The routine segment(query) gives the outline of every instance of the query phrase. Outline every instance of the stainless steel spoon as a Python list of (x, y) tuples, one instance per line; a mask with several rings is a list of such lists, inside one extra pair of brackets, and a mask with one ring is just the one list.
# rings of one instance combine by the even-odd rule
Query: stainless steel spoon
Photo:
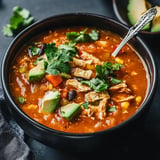
[(123, 46), (134, 36), (148, 23), (153, 19), (157, 12), (157, 10), (154, 6), (153, 8), (151, 8), (140, 17), (136, 24), (132, 26), (129, 30), (127, 34), (115, 50), (112, 54), (113, 57), (116, 57)]

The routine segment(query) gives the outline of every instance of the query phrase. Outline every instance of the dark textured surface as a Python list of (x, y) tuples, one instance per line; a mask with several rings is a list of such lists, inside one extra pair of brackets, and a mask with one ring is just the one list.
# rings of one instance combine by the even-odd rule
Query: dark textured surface
[[(124, 142), (120, 144), (114, 144), (111, 146), (102, 146), (101, 151), (94, 152), (88, 153), (78, 153), (59, 151), (42, 144), (26, 136), (26, 142), (30, 147), (34, 155), (36, 160), (69, 160), (92, 159), (139, 159), (149, 159), (156, 160), (160, 159), (160, 149), (159, 151), (160, 138), (160, 87), (158, 83), (157, 88), (156, 96), (155, 94), (152, 105), (145, 119), (145, 123), (133, 133), (124, 138)], [(13, 0), (0, 0), (0, 19), (1, 21), (0, 26), (0, 30), (1, 30), (4, 25), (8, 23), (9, 18), (12, 13), (12, 9), (15, 5), (19, 5), (30, 10), (33, 16), (38, 20), (45, 18), (45, 17), (65, 13), (82, 12), (86, 12), (99, 14), (107, 16), (116, 19), (113, 12), (111, 0), (49, 0)], [(146, 42), (153, 53), (156, 61), (157, 67), (159, 69), (160, 65), (160, 47), (159, 43), (160, 41), (160, 37), (155, 39), (153, 37), (152, 39), (144, 37)], [(8, 46), (13, 39), (14, 38), (7, 38), (3, 36), (1, 31), (0, 32), (0, 63)], [(158, 70), (158, 74), (160, 75), (160, 71)], [(0, 87), (1, 89), (1, 82)]]
[[(32, 155), (28, 146), (25, 142), (24, 144), (24, 134), (23, 130), (19, 127), (15, 121), (11, 119), (7, 122), (2, 113), (2, 108), (0, 107), (0, 154), (0, 160), (11, 160), (18, 159), (18, 158), (22, 160), (26, 160), (31, 159)], [(1, 106), (6, 105), (1, 103), (0, 102), (0, 106)]]

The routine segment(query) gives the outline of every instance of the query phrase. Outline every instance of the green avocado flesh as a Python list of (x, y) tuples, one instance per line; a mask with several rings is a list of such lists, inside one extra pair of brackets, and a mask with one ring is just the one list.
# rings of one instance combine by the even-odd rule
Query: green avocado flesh
[[(136, 23), (142, 14), (146, 12), (148, 8), (147, 9), (147, 4), (145, 0), (129, 0), (128, 7), (127, 5), (128, 14), (128, 18), (130, 22), (132, 25), (136, 24)], [(143, 27), (143, 30), (147, 30), (150, 29), (150, 23), (149, 23)]]
[(56, 92), (50, 91), (48, 91), (45, 95), (42, 100), (42, 107), (43, 111), (48, 112), (46, 113), (51, 113), (55, 111), (59, 105), (61, 95), (59, 91), (54, 91)]
[(62, 117), (68, 120), (69, 120), (73, 119), (76, 115), (80, 113), (81, 107), (79, 104), (75, 103), (72, 103), (68, 104), (64, 106), (61, 107), (61, 113)]
[(29, 80), (30, 82), (37, 81), (41, 80), (43, 77), (45, 73), (45, 67), (43, 59), (42, 61), (39, 61), (36, 67), (33, 68), (29, 71), (29, 75), (27, 76), (29, 76)]
[(152, 22), (151, 32), (160, 32), (160, 6), (156, 6), (157, 12), (157, 13), (153, 20), (152, 21)]

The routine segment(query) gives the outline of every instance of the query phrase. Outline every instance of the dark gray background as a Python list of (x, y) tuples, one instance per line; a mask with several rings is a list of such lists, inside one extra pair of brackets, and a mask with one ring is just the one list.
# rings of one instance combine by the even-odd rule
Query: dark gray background
[[(106, 150), (104, 145), (102, 151), (98, 151), (93, 153), (75, 153), (59, 151), (44, 145), (26, 136), (26, 141), (34, 155), (36, 160), (68, 160), (91, 159), (122, 159), (126, 158), (130, 160), (131, 159), (149, 159), (156, 160), (160, 159), (160, 97), (160, 87), (158, 84), (156, 94), (154, 97), (153, 102), (145, 120), (144, 125), (133, 133), (132, 135), (128, 135), (128, 137), (124, 137), (124, 143), (117, 146), (112, 145), (110, 151)], [(9, 18), (12, 14), (12, 8), (16, 5), (29, 9), (37, 21), (46, 17), (64, 13), (83, 12), (95, 13), (107, 16), (116, 19), (113, 11), (112, 4), (112, 0), (0, 0), (0, 29), (1, 31), (3, 26), (9, 22)], [(146, 42), (151, 50), (155, 58), (157, 67), (159, 70), (160, 62), (160, 37), (155, 39), (151, 38), (142, 37)], [(5, 52), (8, 46), (13, 39), (13, 38), (5, 38), (0, 30), (0, 63)], [(160, 71), (158, 71), (159, 76), (160, 75)], [(0, 89), (1, 87), (1, 81), (0, 83)]]

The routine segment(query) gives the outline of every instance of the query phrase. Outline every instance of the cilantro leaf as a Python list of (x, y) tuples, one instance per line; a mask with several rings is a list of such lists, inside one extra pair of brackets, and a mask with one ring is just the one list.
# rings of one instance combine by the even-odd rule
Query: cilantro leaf
[(89, 102), (86, 102), (80, 105), (85, 109), (88, 109), (89, 108), (88, 103)]
[(77, 42), (77, 40), (78, 42), (77, 37), (80, 36), (80, 34), (76, 32), (68, 32), (67, 31), (66, 36), (69, 41), (72, 41)]
[(66, 50), (72, 54), (72, 56), (75, 56), (78, 50), (75, 46), (77, 44), (75, 43), (70, 42), (70, 43), (61, 44), (59, 47), (60, 50), (62, 50), (62, 49)]
[(108, 108), (108, 112), (115, 112), (116, 110), (116, 106), (115, 105), (113, 106)]
[(86, 33), (87, 29), (84, 30), (79, 32), (80, 33), (74, 32), (68, 32), (67, 31), (66, 36), (68, 40), (76, 43), (89, 42), (95, 41), (98, 40), (99, 36), (98, 31), (94, 30), (93, 30), (89, 33), (90, 34)]
[(10, 22), (9, 20), (10, 23), (5, 26), (4, 26), (2, 31), (5, 36), (9, 36), (10, 37), (19, 32), (27, 26), (31, 24), (34, 20), (34, 19), (30, 14), (29, 10), (26, 9), (18, 6), (15, 6), (13, 9), (13, 14), (10, 18)]
[(98, 31), (94, 30), (92, 30), (90, 34), (89, 32), (89, 35), (92, 40), (93, 41), (94, 41), (98, 40), (99, 36)]
[(73, 59), (72, 54), (69, 53), (71, 52), (66, 51), (68, 50), (62, 49), (58, 51), (60, 52), (57, 53), (57, 57), (56, 55), (57, 60), (61, 60), (62, 62), (62, 59), (64, 63), (69, 62), (67, 61), (72, 61)]
[(32, 46), (28, 48), (29, 55), (32, 56), (38, 55), (40, 51), (40, 48), (39, 48)]
[[(107, 74), (108, 74), (108, 69), (107, 71), (106, 67), (103, 66), (105, 65), (96, 65), (95, 68), (97, 77), (102, 78), (100, 79), (105, 79)], [(103, 64), (104, 64), (104, 63), (103, 62)]]
[(112, 66), (112, 70), (116, 71), (121, 70), (119, 69), (123, 66), (121, 64), (117, 63), (113, 63)]
[(17, 30), (17, 28), (21, 25), (22, 25), (24, 19), (23, 18), (23, 17), (17, 14), (13, 16), (10, 18), (10, 25), (12, 29), (13, 30)]
[(69, 73), (69, 72), (71, 68), (68, 62), (64, 63), (63, 61), (55, 61), (53, 58), (52, 60), (48, 65), (46, 71), (46, 72), (50, 74), (57, 75), (61, 73), (61, 72), (64, 73)]
[(23, 8), (19, 7), (21, 6), (16, 6), (13, 8), (13, 12), (16, 16), (16, 14), (19, 15), (25, 19), (27, 19), (30, 15), (30, 13), (27, 9)]
[(58, 49), (55, 44), (56, 43), (49, 43), (51, 44), (46, 44), (46, 46), (44, 50), (45, 53), (47, 57), (47, 60), (50, 62), (52, 60), (56, 53)]
[(47, 56), (49, 63), (46, 70), (47, 73), (55, 75), (62, 73), (69, 73), (69, 72), (71, 68), (69, 62), (73, 60), (73, 56), (74, 56), (78, 53), (78, 49), (76, 48), (75, 43), (68, 43), (62, 44), (57, 48), (55, 45), (55, 43), (51, 43), (51, 44), (46, 45), (45, 52)]
[(28, 26), (34, 21), (34, 17), (30, 17), (26, 19), (24, 19), (23, 24), (24, 27)]
[(78, 49), (76, 48), (75, 43), (64, 43), (66, 44), (61, 44), (59, 47), (59, 52), (57, 53), (57, 57), (56, 57), (59, 61), (59, 59), (63, 59), (63, 63), (64, 62), (72, 61), (73, 60), (73, 56), (76, 56), (77, 52), (78, 54)]
[(120, 70), (121, 65), (117, 63), (105, 62), (104, 61), (102, 65), (96, 65), (95, 69), (96, 71), (96, 78), (92, 78), (91, 80), (82, 80), (81, 83), (83, 84), (87, 84), (92, 89), (97, 92), (102, 92), (109, 88), (110, 86), (110, 80), (113, 84), (117, 84), (122, 82), (121, 80), (111, 77), (114, 75), (113, 72), (113, 71), (118, 70)]
[(62, 73), (69, 73), (69, 72), (71, 68), (69, 63), (67, 62), (64, 63), (63, 61), (56, 61), (56, 66), (57, 64), (58, 68), (61, 72)]
[(97, 92), (102, 92), (108, 88), (109, 87), (109, 83), (105, 82), (105, 81), (98, 78), (93, 78), (90, 80), (84, 80), (80, 82), (83, 84), (88, 84), (86, 85), (90, 86), (90, 88)]
[(120, 68), (122, 65), (118, 63), (105, 62), (104, 61), (102, 65), (96, 65), (96, 67), (95, 68), (97, 77), (101, 78), (102, 79), (106, 79), (107, 77), (108, 76), (113, 75), (113, 72), (116, 71), (120, 70)]
[(123, 83), (122, 82), (122, 81), (118, 79), (111, 77), (110, 79), (113, 84)]
[(25, 101), (24, 97), (20, 96), (18, 96), (17, 99), (19, 103), (23, 104)]
[(12, 37), (13, 35), (13, 34), (10, 24), (5, 25), (7, 26), (3, 26), (3, 30), (2, 31), (4, 36), (7, 36)]

